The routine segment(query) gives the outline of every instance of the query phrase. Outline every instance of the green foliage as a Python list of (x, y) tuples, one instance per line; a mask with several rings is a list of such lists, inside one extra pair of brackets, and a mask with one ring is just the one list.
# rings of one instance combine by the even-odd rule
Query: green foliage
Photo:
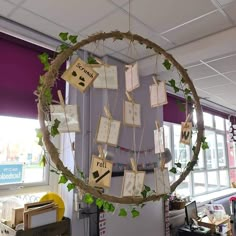
[(120, 217), (126, 217), (127, 216), (127, 212), (126, 209), (122, 208), (121, 207), (119, 214)]
[(51, 130), (50, 134), (54, 137), (59, 134), (58, 128), (60, 123), (61, 122), (57, 119), (55, 119), (54, 122), (55, 123), (51, 126)]
[(104, 200), (103, 199), (97, 198), (96, 200), (96, 204), (100, 210), (103, 206), (104, 202)]
[(44, 71), (48, 71), (50, 65), (49, 60), (49, 55), (48, 54), (44, 52), (45, 53), (43, 53), (39, 55), (38, 56), (38, 57), (40, 61), (44, 66)]
[(94, 199), (92, 195), (88, 193), (87, 192), (84, 196), (84, 197), (83, 201), (88, 204), (90, 205), (91, 204), (94, 202)]
[(164, 59), (166, 60), (162, 63), (164, 67), (168, 70), (170, 70), (172, 65), (171, 64), (168, 59)]
[(43, 135), (41, 131), (41, 129), (35, 129), (36, 131), (36, 136), (38, 139), (38, 144), (39, 146), (43, 146)]
[(139, 210), (138, 212), (134, 207), (131, 211), (132, 217), (135, 218), (139, 216), (140, 214)]
[(45, 167), (47, 163), (46, 156), (44, 152), (43, 156), (42, 156), (39, 164), (41, 165), (39, 166)]
[(69, 33), (67, 32), (61, 32), (59, 35), (59, 36), (63, 41), (67, 41), (68, 39), (68, 37)]
[(59, 46), (60, 48), (60, 52), (62, 52), (70, 47), (66, 44), (63, 44)]
[(77, 40), (78, 36), (76, 35), (69, 35), (69, 41), (73, 44), (77, 43)]
[(181, 168), (182, 166), (182, 164), (178, 162), (179, 163), (173, 163), (178, 167), (176, 168)]
[(166, 194), (161, 198), (165, 201), (169, 199), (169, 196)]
[(79, 174), (78, 178), (84, 180), (85, 180), (85, 176), (83, 172), (84, 171), (82, 171), (78, 169), (77, 168), (78, 176)]
[(52, 103), (52, 95), (51, 90), (52, 89), (49, 88), (45, 89), (44, 93), (44, 97), (45, 101), (48, 105)]
[(180, 90), (176, 85), (176, 81), (173, 79), (172, 79), (168, 81), (170, 86), (173, 88), (175, 93), (179, 92)]
[(201, 139), (201, 143), (202, 145), (201, 146), (203, 150), (209, 149), (209, 146), (207, 140), (206, 142), (206, 137), (202, 137)]
[(176, 167), (172, 167), (169, 171), (175, 174), (177, 173), (177, 171)]
[(195, 154), (196, 148), (196, 146), (193, 146), (192, 149), (192, 150)]
[(141, 193), (144, 199), (145, 198), (146, 198), (151, 195), (156, 191), (152, 190), (151, 189), (149, 186), (145, 185), (144, 184), (144, 189)]
[(69, 41), (68, 43), (72, 43), (73, 44), (77, 43), (77, 37), (79, 36), (75, 35), (69, 35), (69, 33), (67, 32), (61, 32), (59, 35), (60, 38), (62, 38), (60, 39), (66, 43), (63, 43), (63, 44), (59, 46), (60, 50), (60, 52), (62, 52), (70, 47), (69, 46), (66, 42)]
[(70, 191), (74, 189), (75, 189), (75, 184), (73, 183), (68, 183), (67, 186), (68, 191)]
[(115, 210), (115, 208), (113, 204), (106, 201), (104, 201), (103, 206), (103, 210), (109, 212), (114, 212)]
[(50, 169), (50, 172), (54, 173), (58, 175), (60, 175), (60, 172), (56, 170), (52, 169)]
[(184, 94), (187, 95), (189, 95), (191, 92), (191, 90), (187, 88), (184, 89)]
[(60, 184), (64, 184), (68, 182), (68, 180), (66, 176), (62, 175), (61, 175), (58, 183)]
[(99, 64), (95, 59), (94, 57), (90, 56), (89, 56), (87, 60), (87, 64)]

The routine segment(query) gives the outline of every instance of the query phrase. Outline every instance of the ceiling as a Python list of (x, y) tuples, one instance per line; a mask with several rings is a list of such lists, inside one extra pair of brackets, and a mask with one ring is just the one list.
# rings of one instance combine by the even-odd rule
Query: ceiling
[[(33, 36), (36, 31), (41, 33), (42, 37), (49, 36), (44, 44), (52, 44), (53, 39), (58, 39), (59, 32), (68, 32), (72, 34), (79, 34), (79, 40), (100, 31), (109, 31), (113, 30), (128, 31), (139, 34), (155, 42), (172, 54), (187, 70), (197, 89), (198, 95), (214, 104), (220, 104), (223, 111), (231, 109), (234, 114), (236, 109), (236, 0), (129, 0), (72, 0), (68, 1), (62, 0), (0, 0), (0, 31), (30, 38), (34, 41), (40, 41), (40, 37)], [(176, 76), (176, 72), (165, 72), (161, 64), (162, 58), (158, 58), (159, 62), (157, 69), (154, 53), (135, 43), (131, 45), (124, 40), (117, 42), (108, 40), (99, 44), (88, 45), (85, 49), (99, 56), (108, 55), (128, 63), (138, 60), (141, 75), (145, 76), (154, 73), (156, 68), (161, 79), (167, 79)]]

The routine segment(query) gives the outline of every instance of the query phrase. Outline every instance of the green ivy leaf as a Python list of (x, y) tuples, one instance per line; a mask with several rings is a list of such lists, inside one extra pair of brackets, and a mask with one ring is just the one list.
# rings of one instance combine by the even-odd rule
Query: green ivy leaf
[(196, 146), (193, 146), (192, 149), (192, 150), (195, 154)]
[(135, 218), (139, 216), (140, 214), (139, 210), (138, 212), (134, 207), (131, 211), (132, 217)]
[(106, 201), (104, 201), (103, 205), (103, 209), (108, 212), (114, 212), (115, 210), (115, 208), (113, 204)]
[(168, 200), (169, 196), (166, 194), (162, 197), (164, 201)]
[(148, 197), (147, 196), (147, 191), (145, 190), (144, 189), (141, 193), (141, 194), (143, 197), (144, 198)]
[(41, 165), (39, 166), (45, 167), (47, 163), (46, 156), (45, 154), (44, 154), (41, 159), (39, 164)]
[(162, 63), (164, 67), (168, 70), (170, 70), (171, 66), (171, 64), (168, 59), (164, 59), (166, 60)]
[(203, 150), (209, 149), (209, 146), (207, 140), (206, 142), (206, 137), (202, 137), (201, 140), (202, 145), (201, 146)]
[(183, 77), (181, 80), (181, 83), (185, 84), (186, 83)]
[(45, 101), (47, 104), (51, 104), (52, 100), (52, 95), (51, 90), (52, 89), (49, 88), (45, 89), (44, 95)]
[(73, 44), (77, 43), (77, 37), (79, 36), (75, 35), (70, 35), (69, 38), (70, 42)]
[(192, 102), (192, 97), (188, 95), (187, 98), (187, 102), (190, 102), (188, 103)]
[(38, 144), (39, 146), (43, 146), (43, 135), (41, 131), (41, 129), (35, 129), (36, 131), (36, 136), (38, 139)]
[(91, 204), (94, 202), (94, 199), (92, 195), (88, 193), (87, 192), (84, 196), (84, 202), (90, 205)]
[(127, 215), (127, 211), (123, 208), (121, 208), (119, 214), (120, 217), (126, 217)]
[(75, 184), (73, 183), (68, 183), (67, 186), (68, 191), (70, 191), (74, 189), (75, 189)]
[(151, 191), (151, 188), (149, 186), (145, 185), (144, 186), (144, 187), (147, 192)]
[(178, 167), (176, 168), (181, 168), (182, 166), (182, 164), (178, 162), (179, 163), (173, 163)]
[(168, 81), (170, 86), (173, 88), (175, 93), (179, 92), (180, 90), (176, 85), (176, 83), (174, 79), (172, 79)]
[(58, 128), (60, 123), (60, 122), (57, 118), (56, 120), (55, 118), (54, 123), (51, 127), (51, 135), (54, 137), (59, 134)]
[(90, 56), (89, 56), (87, 60), (87, 64), (99, 64), (95, 59), (94, 57)]
[(38, 57), (40, 61), (44, 66), (44, 71), (47, 71), (48, 70), (50, 65), (49, 60), (49, 55), (48, 54), (44, 52), (45, 53), (43, 53), (39, 55), (38, 56)]
[(97, 198), (96, 201), (96, 205), (97, 205), (99, 209), (101, 209), (104, 203), (104, 200), (103, 200), (99, 198)]
[(142, 208), (147, 204), (142, 203), (140, 207)]
[(59, 36), (63, 41), (67, 41), (68, 37), (68, 32), (61, 32), (59, 35)]
[(187, 88), (186, 87), (184, 91), (185, 95), (187, 95), (191, 93), (191, 90)]
[(61, 46), (60, 44), (60, 52), (62, 52), (70, 47), (66, 44), (62, 44)]
[(169, 171), (175, 174), (177, 173), (177, 171), (176, 167), (172, 167)]
[(61, 174), (60, 179), (58, 183), (60, 184), (64, 184), (68, 182), (68, 180), (66, 176), (62, 175)]
[(50, 168), (50, 172), (54, 173), (58, 175), (60, 175), (60, 173), (58, 171), (51, 169)]

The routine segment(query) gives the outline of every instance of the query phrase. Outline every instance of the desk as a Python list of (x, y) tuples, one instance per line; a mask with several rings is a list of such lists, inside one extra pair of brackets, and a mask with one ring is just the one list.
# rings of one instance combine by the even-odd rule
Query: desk
[(178, 229), (178, 236), (196, 236), (205, 235), (209, 235), (211, 234), (211, 230), (209, 228), (203, 227), (202, 226), (202, 230), (198, 229), (194, 230), (189, 230), (191, 229), (187, 226), (184, 226)]
[(219, 221), (211, 222), (208, 217), (205, 217), (198, 221), (198, 223), (200, 226), (204, 226), (209, 228), (211, 229), (211, 233), (213, 236), (215, 232), (216, 234), (216, 226), (218, 226), (222, 224), (228, 224), (228, 228), (227, 233), (228, 236), (232, 236), (231, 226), (230, 221), (230, 216), (226, 216), (228, 217), (224, 219)]

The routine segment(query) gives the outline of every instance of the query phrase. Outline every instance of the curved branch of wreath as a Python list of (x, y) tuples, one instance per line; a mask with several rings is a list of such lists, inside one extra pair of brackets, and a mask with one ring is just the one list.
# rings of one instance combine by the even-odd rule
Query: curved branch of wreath
[(156, 44), (147, 39), (135, 34), (128, 32), (113, 31), (108, 33), (97, 33), (81, 41), (62, 52), (52, 62), (48, 71), (44, 75), (44, 81), (41, 92), (38, 95), (38, 109), (40, 126), (43, 137), (44, 144), (51, 158), (51, 159), (58, 169), (64, 175), (82, 191), (86, 193), (89, 193), (95, 197), (110, 202), (124, 204), (133, 204), (138, 205), (145, 202), (158, 200), (164, 195), (151, 195), (146, 198), (138, 197), (121, 197), (105, 194), (93, 187), (88, 185), (82, 180), (76, 177), (68, 168), (64, 166), (63, 162), (60, 160), (58, 150), (51, 141), (49, 132), (45, 122), (47, 106), (45, 102), (44, 95), (45, 90), (53, 87), (60, 67), (73, 53), (75, 51), (90, 43), (111, 38), (115, 40), (120, 40), (127, 39), (131, 41), (136, 41), (144, 45), (148, 48), (153, 49), (157, 53), (161, 54), (175, 66), (180, 73), (184, 81), (188, 86), (192, 93), (194, 105), (196, 110), (197, 118), (197, 131), (198, 129), (196, 146), (191, 160), (185, 171), (180, 176), (171, 186), (171, 193), (175, 190), (179, 184), (183, 181), (193, 168), (197, 162), (204, 130), (203, 119), (203, 115), (198, 95), (193, 84), (184, 68), (175, 60), (173, 56)]

